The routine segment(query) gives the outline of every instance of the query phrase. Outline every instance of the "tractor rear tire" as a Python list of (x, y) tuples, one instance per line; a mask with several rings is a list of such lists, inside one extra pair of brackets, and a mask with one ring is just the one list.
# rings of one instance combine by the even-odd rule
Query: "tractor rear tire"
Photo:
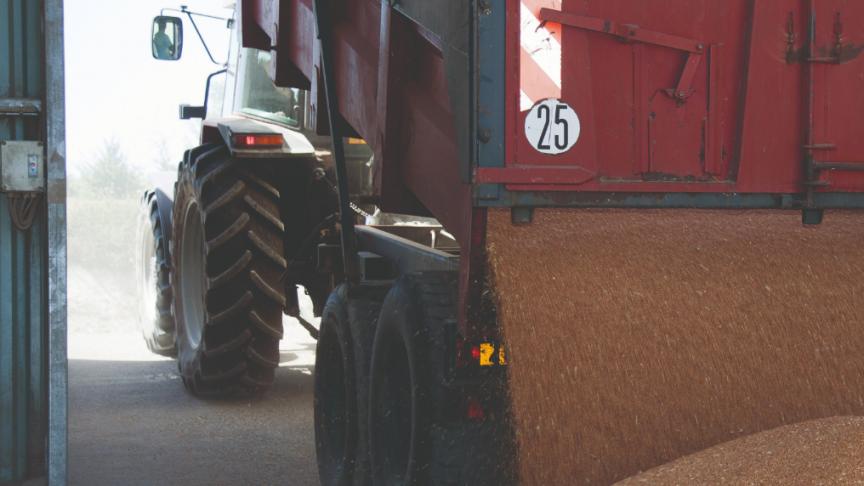
[(148, 349), (155, 354), (170, 357), (176, 356), (175, 337), (175, 325), (172, 309), (172, 295), (170, 283), (170, 266), (169, 243), (160, 213), (157, 195), (155, 191), (147, 191), (141, 201), (141, 211), (138, 227), (137, 249), (138, 319), (140, 328)]
[(172, 257), (175, 277), (172, 284), (177, 332), (178, 365), (185, 386), (196, 396), (211, 397), (260, 395), (271, 386), (280, 358), (278, 343), (283, 334), (282, 316), (287, 298), (281, 278), (287, 266), (283, 245), (284, 226), (280, 214), (280, 193), (270, 181), (278, 180), (279, 161), (234, 159), (223, 145), (209, 145), (190, 150), (180, 167), (175, 196)]

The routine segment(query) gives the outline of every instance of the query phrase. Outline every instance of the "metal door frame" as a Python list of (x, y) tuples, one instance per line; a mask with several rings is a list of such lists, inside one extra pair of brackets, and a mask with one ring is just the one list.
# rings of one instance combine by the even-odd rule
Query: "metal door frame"
[(67, 274), (66, 177), (65, 107), (63, 0), (44, 0), (45, 70), (46, 91), (45, 96), (46, 147), (48, 226), (48, 313), (48, 371), (49, 375), (48, 392), (49, 423), (47, 443), (48, 447), (48, 483), (52, 486), (66, 485), (67, 475), (68, 385), (67, 346)]

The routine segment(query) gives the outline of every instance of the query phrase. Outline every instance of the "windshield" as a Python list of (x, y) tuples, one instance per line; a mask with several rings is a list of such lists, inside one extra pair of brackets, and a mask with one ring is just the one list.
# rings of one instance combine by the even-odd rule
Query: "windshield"
[(305, 93), (299, 89), (275, 87), (268, 73), (271, 57), (271, 53), (252, 49), (244, 49), (245, 64), (240, 105), (240, 111), (246, 114), (267, 118), (276, 122), (296, 127), (300, 125), (302, 119)]

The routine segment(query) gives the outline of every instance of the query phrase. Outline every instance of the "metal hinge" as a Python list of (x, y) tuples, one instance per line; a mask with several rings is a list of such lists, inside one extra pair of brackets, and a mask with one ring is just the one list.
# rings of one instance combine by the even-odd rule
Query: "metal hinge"
[(680, 104), (685, 103), (695, 92), (692, 85), (706, 50), (706, 44), (701, 41), (641, 28), (633, 24), (619, 23), (611, 20), (584, 16), (567, 13), (558, 10), (543, 8), (540, 12), (540, 19), (544, 22), (554, 22), (574, 28), (613, 36), (624, 42), (648, 44), (685, 52), (688, 56), (683, 70), (675, 87), (662, 90), (666, 95), (675, 100)]
[(42, 103), (40, 99), (22, 98), (0, 98), (0, 116), (38, 116), (41, 112)]
[[(850, 43), (844, 44), (844, 26), (842, 20), (842, 16), (840, 12), (835, 13), (833, 31), (834, 43), (830, 46), (815, 46), (816, 38), (812, 31), (806, 44), (798, 50), (795, 45), (799, 37), (794, 30), (794, 14), (790, 12), (787, 23), (787, 48), (786, 59), (789, 64), (798, 63), (821, 64), (841, 64), (849, 62), (857, 58), (864, 51), (864, 47)], [(810, 31), (816, 29), (812, 19), (811, 19)]]

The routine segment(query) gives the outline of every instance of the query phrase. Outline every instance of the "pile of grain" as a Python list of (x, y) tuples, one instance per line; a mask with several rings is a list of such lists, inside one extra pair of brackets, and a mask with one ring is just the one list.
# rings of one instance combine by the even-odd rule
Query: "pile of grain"
[(829, 485), (864, 484), (864, 417), (838, 417), (786, 426), (735, 440), (683, 458), (618, 483), (619, 486), (684, 484), (721, 485), (754, 484), (767, 485), (822, 484)]
[(520, 454), (520, 476), (525, 485), (608, 484), (728, 440), (787, 424), (836, 415), (864, 415), (864, 214), (830, 213), (821, 227), (802, 228), (799, 212), (759, 212), (539, 210), (532, 225), (512, 226), (508, 210), (490, 213), (488, 243), (501, 320), (511, 356), (510, 383)]

